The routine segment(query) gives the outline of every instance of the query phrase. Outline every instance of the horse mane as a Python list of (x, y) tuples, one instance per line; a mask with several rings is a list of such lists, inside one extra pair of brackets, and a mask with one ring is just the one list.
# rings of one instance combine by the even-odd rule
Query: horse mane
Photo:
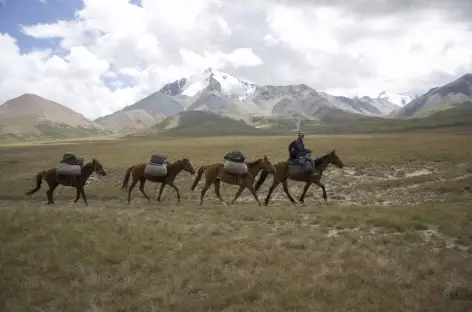
[(255, 165), (261, 161), (262, 159), (263, 158), (258, 158), (260, 159), (257, 159), (251, 162), (247, 162), (247, 166), (250, 167), (254, 166)]
[(325, 155), (315, 159), (314, 161), (315, 163), (315, 167), (320, 165), (325, 159), (326, 158), (331, 154), (329, 153), (328, 153)]
[(169, 164), (168, 162), (169, 166), (172, 166), (176, 164), (180, 164), (183, 163), (183, 159), (178, 159), (173, 162), (169, 162)]

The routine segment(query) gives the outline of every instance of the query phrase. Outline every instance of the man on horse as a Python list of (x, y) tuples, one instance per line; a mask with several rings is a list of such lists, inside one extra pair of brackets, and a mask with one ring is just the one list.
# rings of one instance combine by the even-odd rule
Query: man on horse
[(289, 151), (289, 161), (291, 161), (295, 162), (299, 160), (301, 158), (308, 160), (312, 165), (314, 175), (315, 174), (317, 174), (317, 170), (315, 168), (315, 163), (313, 158), (307, 156), (312, 153), (312, 151), (308, 149), (305, 148), (303, 140), (305, 136), (303, 132), (299, 132), (298, 135), (297, 139), (291, 142), (288, 149)]

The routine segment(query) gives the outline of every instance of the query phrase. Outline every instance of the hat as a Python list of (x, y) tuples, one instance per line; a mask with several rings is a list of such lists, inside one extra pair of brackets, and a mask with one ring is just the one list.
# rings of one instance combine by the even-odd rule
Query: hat
[(303, 136), (306, 135), (302, 132), (299, 132), (298, 135), (299, 136)]

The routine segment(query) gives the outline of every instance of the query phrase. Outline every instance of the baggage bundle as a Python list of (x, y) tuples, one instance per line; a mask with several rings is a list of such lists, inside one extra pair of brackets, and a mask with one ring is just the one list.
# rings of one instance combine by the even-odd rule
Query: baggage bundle
[(73, 154), (69, 153), (65, 153), (62, 159), (56, 169), (57, 174), (68, 176), (80, 176), (84, 163), (84, 159), (85, 158), (76, 156)]
[(166, 156), (158, 155), (151, 155), (151, 159), (150, 160), (147, 164), (144, 171), (147, 175), (155, 177), (162, 177), (167, 175), (167, 169), (168, 161)]
[(249, 171), (245, 162), (245, 156), (239, 151), (232, 151), (234, 152), (227, 153), (224, 157), (225, 161), (224, 162), (224, 169), (227, 173), (236, 174), (245, 174)]

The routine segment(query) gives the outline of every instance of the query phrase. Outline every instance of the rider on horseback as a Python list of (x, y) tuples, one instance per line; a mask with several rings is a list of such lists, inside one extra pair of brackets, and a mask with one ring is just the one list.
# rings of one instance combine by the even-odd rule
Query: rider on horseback
[(309, 161), (312, 165), (313, 170), (313, 174), (317, 174), (318, 171), (315, 168), (315, 163), (313, 158), (307, 156), (312, 153), (312, 151), (308, 149), (305, 148), (303, 140), (304, 138), (304, 133), (299, 131), (297, 139), (291, 142), (288, 149), (289, 151), (289, 160), (291, 161), (295, 161), (299, 159), (300, 158), (304, 158)]

